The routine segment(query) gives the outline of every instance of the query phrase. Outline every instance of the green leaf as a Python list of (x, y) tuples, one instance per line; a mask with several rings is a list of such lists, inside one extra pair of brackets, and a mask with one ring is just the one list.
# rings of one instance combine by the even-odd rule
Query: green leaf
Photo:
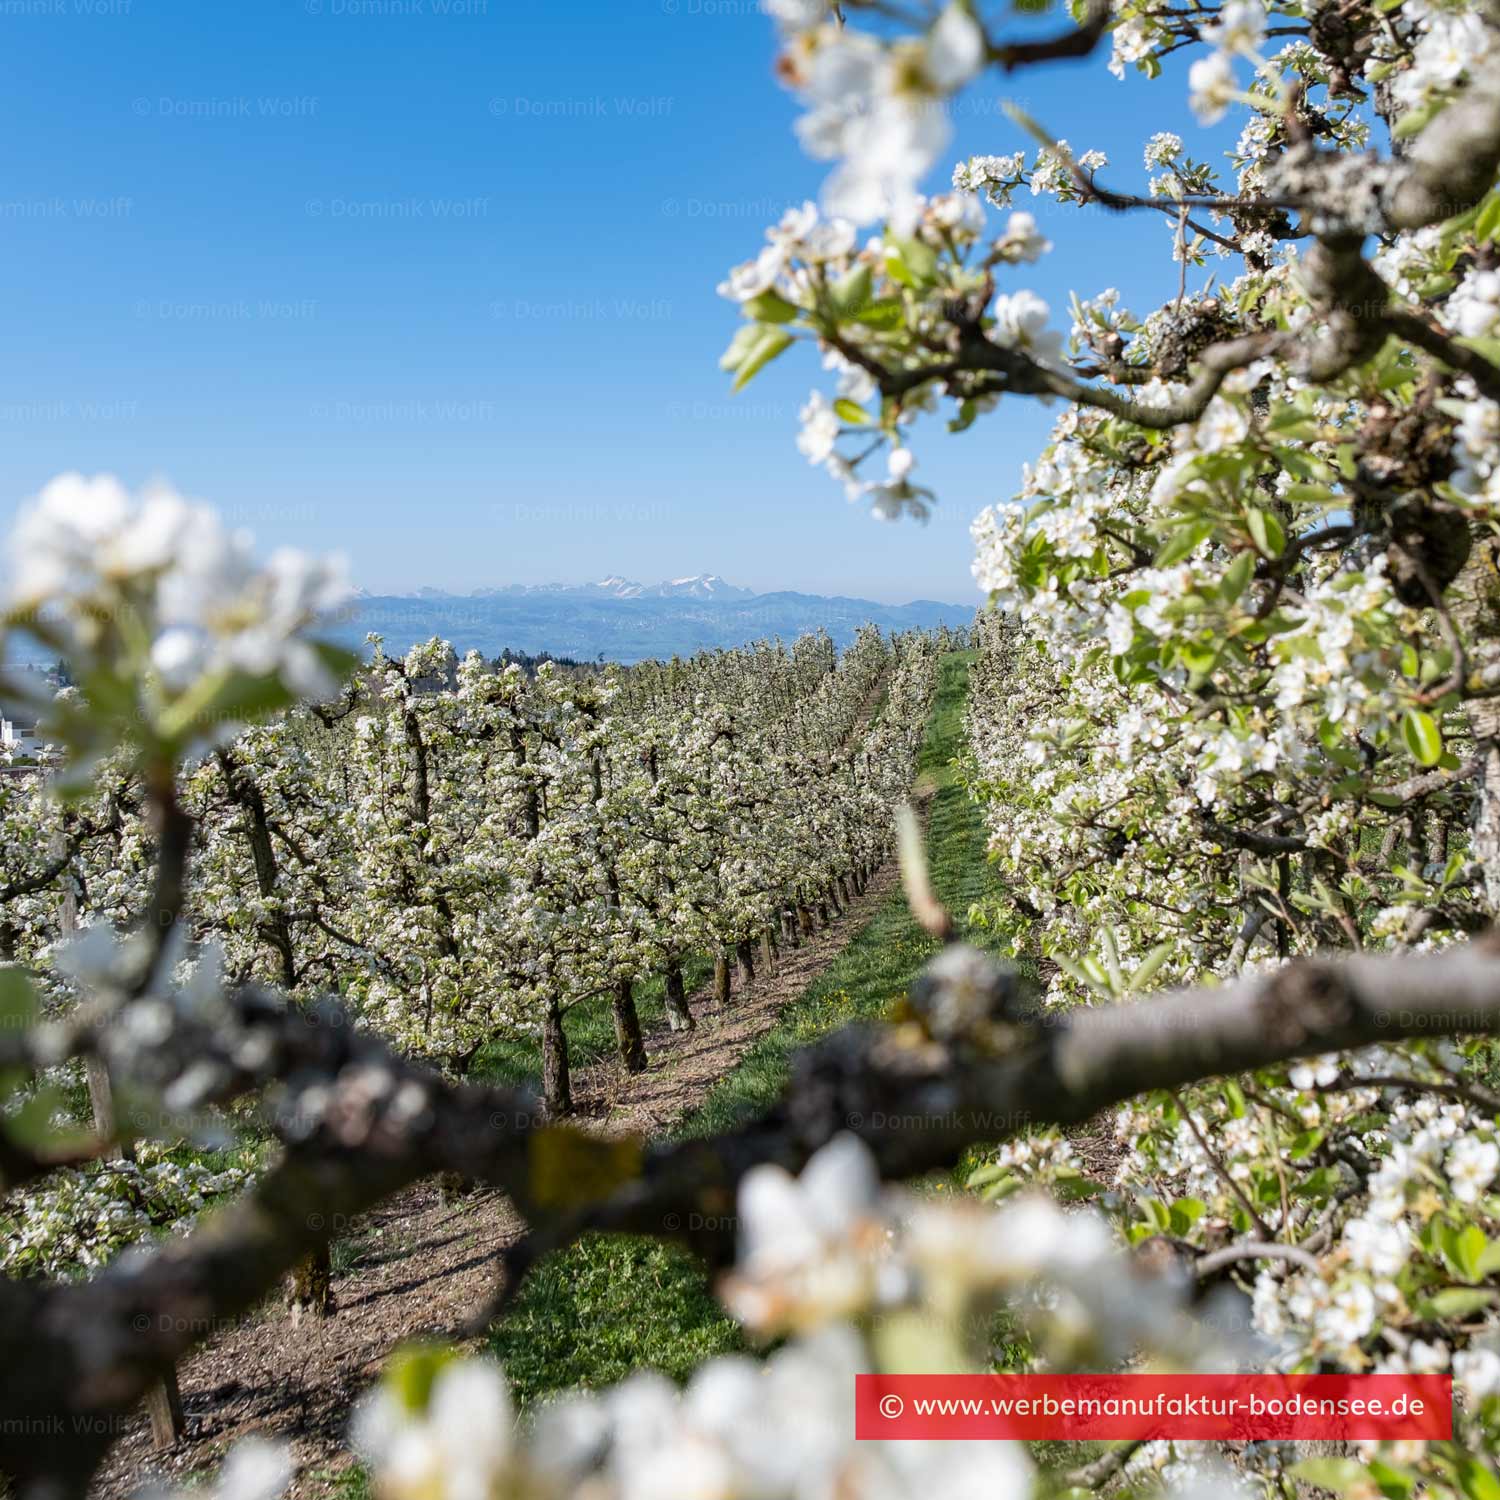
[(1176, 946), (1173, 942), (1163, 942), (1152, 949), (1147, 955), (1130, 979), (1126, 992), (1138, 992), (1153, 979)]
[(762, 327), (753, 323), (746, 323), (738, 328), (729, 346), (719, 360), (719, 367), (726, 371), (733, 371), (739, 367), (762, 335)]
[(1170, 1227), (1175, 1234), (1182, 1236), (1187, 1234), (1206, 1211), (1207, 1206), (1202, 1200), (1195, 1198), (1184, 1198), (1173, 1203), (1170, 1210)]
[(168, 741), (183, 741), (197, 738), (225, 724), (258, 720), (287, 707), (295, 701), (295, 696), (278, 677), (230, 671), (216, 679), (207, 679), (171, 704), (162, 714), (159, 725), (160, 732)]
[(386, 1366), (384, 1382), (403, 1410), (415, 1415), (425, 1412), (437, 1376), (446, 1366), (458, 1358), (458, 1350), (432, 1341), (403, 1345), (392, 1355)]
[(885, 298), (871, 303), (854, 315), (854, 320), (862, 325), (888, 331), (902, 327), (905, 321), (905, 310), (900, 300), (895, 298)]
[(852, 425), (869, 425), (870, 418), (863, 408), (849, 398), (841, 397), (834, 401), (834, 411), (843, 421)]
[(1493, 240), (1500, 229), (1500, 194), (1492, 190), (1483, 201), (1474, 229), (1476, 239), (1483, 241)]
[(19, 967), (0, 968), (0, 1031), (8, 1034), (29, 1029), (36, 1023), (39, 1009), (34, 989), (27, 975)]
[(1407, 140), (1421, 133), (1426, 127), (1447, 105), (1448, 100), (1435, 100), (1409, 112), (1398, 121), (1392, 131), (1392, 137), (1396, 140)]
[(1455, 1457), (1460, 1485), (1467, 1500), (1500, 1500), (1500, 1479), (1472, 1455), (1460, 1452)]
[(1010, 1168), (1001, 1162), (992, 1162), (978, 1168), (967, 1177), (965, 1185), (969, 1190), (978, 1189), (1009, 1174)]
[(1141, 1206), (1156, 1230), (1164, 1232), (1170, 1228), (1170, 1214), (1167, 1208), (1160, 1200), (1149, 1196), (1141, 1199)]
[(836, 316), (842, 320), (856, 315), (870, 306), (873, 287), (873, 272), (869, 263), (861, 262), (847, 272), (829, 288), (829, 304)]
[(1489, 1244), (1486, 1234), (1476, 1225), (1471, 1224), (1454, 1234), (1448, 1248), (1448, 1258), (1465, 1280), (1473, 1284), (1483, 1278), (1482, 1261)]
[(787, 349), (794, 341), (793, 336), (782, 329), (771, 325), (752, 325), (760, 329), (760, 336), (749, 349), (743, 361), (739, 364), (732, 387), (733, 391), (740, 391), (763, 368)]
[(1437, 1319), (1453, 1318), (1462, 1319), (1489, 1306), (1495, 1301), (1496, 1295), (1493, 1291), (1463, 1287), (1449, 1287), (1436, 1293), (1422, 1302), (1417, 1309), (1420, 1316)]
[(747, 316), (759, 323), (778, 324), (790, 322), (800, 315), (802, 310), (772, 289), (746, 302), (743, 306)]
[[(926, 289), (937, 282), (939, 264), (936, 252), (924, 242), (916, 238), (894, 237), (887, 240), (887, 264), (893, 278), (916, 289)], [(892, 247), (896, 253), (892, 256)]]
[(67, 1099), (60, 1089), (51, 1084), (41, 1088), (4, 1121), (5, 1132), (12, 1141), (34, 1152), (54, 1142), (59, 1134), (56, 1117), (67, 1117)]
[(1106, 971), (1111, 989), (1114, 993), (1119, 994), (1124, 990), (1124, 977), (1120, 966), (1118, 942), (1112, 928), (1106, 924), (1099, 929), (1104, 951)]
[(1480, 354), (1492, 364), (1500, 366), (1500, 339), (1492, 337), (1475, 336), (1460, 338), (1457, 342), (1463, 346), (1471, 349)]
[(1379, 1459), (1370, 1459), (1369, 1470), (1386, 1500), (1404, 1500), (1413, 1493), (1417, 1484), (1417, 1477), (1409, 1471), (1397, 1468)]
[(1403, 740), (1409, 752), (1418, 763), (1427, 767), (1435, 766), (1443, 755), (1443, 743), (1440, 729), (1431, 715), (1419, 709), (1411, 709), (1403, 716), (1401, 730)]
[(1247, 511), (1246, 519), (1248, 530), (1258, 550), (1268, 558), (1279, 558), (1285, 547), (1285, 532), (1280, 520), (1271, 513), (1255, 507)]
[(1170, 566), (1191, 554), (1197, 547), (1213, 530), (1212, 522), (1200, 520), (1177, 528), (1158, 552), (1154, 561), (1157, 567)]
[(1243, 551), (1238, 554), (1222, 576), (1219, 587), (1222, 596), (1227, 604), (1233, 604), (1240, 598), (1252, 577), (1256, 561), (1254, 554), (1248, 551)]

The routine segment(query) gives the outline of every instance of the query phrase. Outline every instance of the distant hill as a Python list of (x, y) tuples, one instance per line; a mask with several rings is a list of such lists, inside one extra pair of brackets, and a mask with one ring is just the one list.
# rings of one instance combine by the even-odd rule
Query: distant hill
[(739, 645), (776, 635), (788, 640), (822, 627), (843, 647), (867, 621), (887, 630), (967, 626), (978, 607), (921, 600), (897, 606), (862, 599), (783, 592), (760, 594), (728, 584), (716, 574), (703, 574), (647, 586), (616, 576), (585, 585), (516, 585), (480, 590), (464, 597), (426, 588), (408, 596), (359, 596), (337, 615), (332, 634), (343, 643), (358, 649), (367, 633), (379, 633), (393, 654), (435, 635), (449, 640), (460, 654), (474, 649), (493, 657), (505, 650), (627, 662)]

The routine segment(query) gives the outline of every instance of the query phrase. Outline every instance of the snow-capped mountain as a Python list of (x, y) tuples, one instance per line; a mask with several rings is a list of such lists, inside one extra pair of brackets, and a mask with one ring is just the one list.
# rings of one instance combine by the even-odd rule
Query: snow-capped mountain
[(732, 585), (716, 574), (702, 574), (669, 580), (643, 591), (643, 597), (674, 598), (689, 598), (715, 600), (725, 600), (749, 598), (755, 596), (752, 590)]
[(705, 573), (669, 579), (649, 586), (617, 574), (584, 584), (507, 585), (459, 595), (428, 587), (402, 596), (362, 596), (341, 619), (334, 635), (357, 650), (370, 630), (384, 637), (388, 650), (404, 651), (410, 644), (436, 636), (449, 640), (460, 653), (473, 649), (493, 657), (506, 648), (593, 660), (599, 656), (625, 662), (743, 644), (762, 637), (789, 640), (809, 630), (826, 629), (841, 647), (852, 641), (861, 623), (872, 622), (887, 630), (966, 625), (975, 607), (920, 600), (900, 606), (853, 598), (816, 596), (782, 591), (764, 594), (727, 583), (721, 575)]
[[(732, 585), (716, 574), (699, 574), (664, 581), (651, 586), (617, 575), (611, 575), (595, 582), (580, 584), (553, 583), (545, 584), (521, 584), (482, 588), (474, 591), (469, 597), (478, 598), (524, 595), (578, 595), (595, 598), (641, 599), (685, 598), (720, 601), (756, 597), (753, 590)], [(414, 591), (411, 597), (424, 598), (453, 597), (438, 589), (421, 588)]]

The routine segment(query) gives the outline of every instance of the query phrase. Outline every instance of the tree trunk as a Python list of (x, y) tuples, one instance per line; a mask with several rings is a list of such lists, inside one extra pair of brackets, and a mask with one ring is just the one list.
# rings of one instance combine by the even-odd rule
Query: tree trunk
[(811, 937), (815, 930), (812, 912), (806, 904), (799, 903), (796, 909), (798, 923), (804, 937)]
[(763, 933), (761, 939), (761, 955), (763, 971), (768, 975), (775, 973), (776, 965), (775, 940), (773, 930), (768, 927)]
[(151, 1388), (145, 1402), (151, 1426), (153, 1445), (158, 1451), (172, 1447), (185, 1433), (185, 1421), (175, 1366), (164, 1378)]
[(716, 1001), (720, 1007), (727, 1007), (731, 997), (731, 972), (727, 954), (721, 949), (715, 955), (714, 987)]
[(832, 919), (826, 898), (820, 898), (817, 903), (817, 912), (820, 925), (823, 930), (827, 930), (832, 924)]
[(612, 999), (613, 1020), (619, 1053), (629, 1073), (638, 1073), (647, 1068), (647, 1057), (631, 981), (623, 979), (617, 982)]
[(293, 1326), (298, 1326), (304, 1311), (320, 1318), (328, 1317), (336, 1308), (332, 1290), (331, 1248), (327, 1242), (292, 1268), (289, 1279), (287, 1300)]
[(755, 970), (752, 941), (747, 939), (736, 942), (735, 951), (739, 979), (742, 988), (747, 989), (755, 982)]
[(665, 975), (665, 1009), (670, 1028), (675, 1032), (693, 1030), (696, 1024), (688, 1005), (684, 977), (680, 962), (673, 960), (667, 967)]
[(851, 903), (850, 888), (844, 876), (840, 875), (837, 879), (837, 885), (839, 897), (843, 906), (847, 910)]
[[(265, 802), (255, 781), (237, 762), (228, 749), (218, 751), (218, 759), (230, 800), (248, 814), (247, 836), (256, 873), (257, 887), (262, 899), (269, 899), (274, 895), (279, 877), (279, 867), (275, 854)], [(261, 932), (277, 955), (283, 986), (290, 991), (297, 982), (295, 955), (290, 928), (285, 912), (278, 910), (267, 920)]]
[(476, 1179), (455, 1171), (447, 1171), (438, 1175), (438, 1186), (440, 1201), (444, 1206), (451, 1206), (477, 1191), (479, 1184)]
[(561, 1010), (553, 1000), (548, 1005), (544, 1016), (542, 1043), (544, 1105), (549, 1118), (559, 1118), (572, 1113), (572, 1105), (567, 1039), (564, 1031)]
[(799, 919), (795, 910), (789, 907), (782, 912), (781, 917), (783, 932), (783, 939), (789, 948), (794, 950), (800, 947)]

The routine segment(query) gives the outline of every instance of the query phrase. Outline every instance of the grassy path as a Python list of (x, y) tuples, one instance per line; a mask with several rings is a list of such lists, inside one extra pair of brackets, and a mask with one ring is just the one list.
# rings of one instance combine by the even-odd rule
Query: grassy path
[[(595, 1235), (534, 1269), (514, 1307), (492, 1333), (490, 1341), (523, 1405), (551, 1392), (576, 1386), (599, 1387), (619, 1380), (636, 1368), (650, 1367), (682, 1380), (705, 1358), (743, 1347), (738, 1328), (723, 1314), (698, 1263), (687, 1253), (651, 1240)], [(886, 903), (708, 1096), (683, 1127), (682, 1134), (712, 1135), (770, 1104), (787, 1079), (790, 1054), (850, 1020), (884, 1015), (900, 1000), (936, 945), (917, 926), (899, 892)], [(961, 751), (970, 654), (946, 656), (919, 766), (918, 795), (929, 797), (929, 848), (935, 887), (959, 919), (992, 879), (984, 857), (984, 838), (979, 815), (950, 764)]]

